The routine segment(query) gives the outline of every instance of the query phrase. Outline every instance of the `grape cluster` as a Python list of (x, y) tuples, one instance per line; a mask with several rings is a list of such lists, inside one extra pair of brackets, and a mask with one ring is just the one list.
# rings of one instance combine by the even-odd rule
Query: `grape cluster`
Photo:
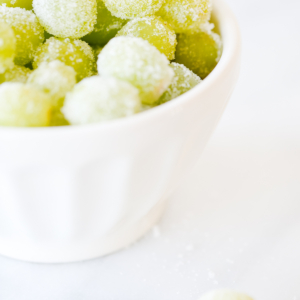
[(129, 116), (169, 101), (185, 93), (200, 83), (214, 68), (220, 59), (222, 43), (219, 35), (213, 31), (214, 24), (209, 23), (212, 10), (211, 0), (23, 0), (0, 0), (0, 126), (52, 126), (75, 125), (100, 122)]

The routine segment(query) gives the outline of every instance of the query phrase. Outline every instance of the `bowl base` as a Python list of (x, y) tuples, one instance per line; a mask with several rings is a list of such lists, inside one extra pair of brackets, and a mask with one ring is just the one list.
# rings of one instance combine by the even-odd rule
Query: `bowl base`
[(166, 201), (160, 201), (144, 216), (139, 220), (130, 226), (116, 232), (108, 237), (104, 238), (93, 243), (80, 243), (68, 245), (64, 245), (59, 247), (52, 247), (49, 245), (40, 245), (24, 243), (16, 243), (6, 240), (2, 240), (0, 237), (0, 255), (19, 260), (38, 263), (64, 263), (88, 260), (107, 255), (127, 247), (143, 236), (148, 231), (158, 222), (164, 211), (166, 205)]

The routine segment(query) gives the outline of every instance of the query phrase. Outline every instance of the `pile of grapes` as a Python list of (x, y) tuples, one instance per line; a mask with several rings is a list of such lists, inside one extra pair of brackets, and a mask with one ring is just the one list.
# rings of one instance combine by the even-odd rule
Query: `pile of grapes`
[(212, 7), (211, 0), (0, 0), (0, 126), (54, 126), (87, 124), (125, 117), (164, 103), (179, 96), (194, 87), (212, 71), (221, 56), (221, 41), (219, 35), (213, 31), (213, 24), (209, 23)]

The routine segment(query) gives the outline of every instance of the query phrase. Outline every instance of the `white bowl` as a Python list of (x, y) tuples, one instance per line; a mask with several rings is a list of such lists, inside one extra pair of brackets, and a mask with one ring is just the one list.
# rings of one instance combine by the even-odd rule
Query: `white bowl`
[(238, 76), (240, 63), (240, 38), (239, 29), (234, 16), (226, 4), (220, 0), (215, 0), (214, 15), (218, 23), (224, 46), (221, 59), (214, 71), (198, 86), (178, 98), (158, 107), (126, 119), (122, 119), (101, 124), (52, 128), (0, 128), (0, 254), (27, 261), (42, 262), (69, 262), (90, 259), (113, 252), (128, 245), (143, 235), (159, 218), (165, 206), (166, 200), (170, 194), (196, 162), (220, 118), (232, 92)]

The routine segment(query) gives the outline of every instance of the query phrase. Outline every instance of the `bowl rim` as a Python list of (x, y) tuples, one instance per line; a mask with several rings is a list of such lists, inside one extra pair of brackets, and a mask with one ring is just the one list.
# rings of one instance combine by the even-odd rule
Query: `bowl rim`
[(173, 100), (148, 110), (131, 116), (100, 123), (96, 123), (80, 125), (45, 127), (18, 127), (0, 126), (0, 137), (9, 134), (9, 136), (22, 137), (35, 135), (39, 136), (52, 135), (52, 134), (59, 135), (85, 133), (93, 131), (99, 131), (124, 128), (126, 126), (136, 126), (143, 122), (150, 122), (158, 117), (158, 116), (170, 113), (179, 109), (183, 106), (188, 105), (189, 100), (193, 99), (195, 96), (199, 97), (217, 81), (223, 76), (234, 61), (238, 60), (239, 58), (241, 47), (241, 37), (238, 23), (234, 14), (224, 0), (213, 0), (213, 15), (219, 29), (222, 40), (223, 47), (220, 60), (212, 72), (197, 86)]

